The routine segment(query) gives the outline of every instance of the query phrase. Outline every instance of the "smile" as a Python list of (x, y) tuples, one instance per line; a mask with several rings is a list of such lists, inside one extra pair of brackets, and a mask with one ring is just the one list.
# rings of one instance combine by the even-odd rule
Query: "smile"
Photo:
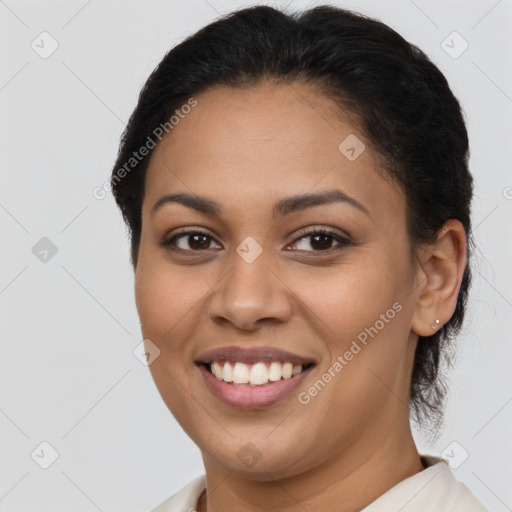
[(304, 366), (301, 364), (295, 365), (291, 362), (269, 361), (261, 361), (254, 364), (247, 364), (240, 362), (224, 362), (214, 361), (206, 367), (218, 379), (233, 385), (241, 385), (260, 386), (268, 384), (270, 382), (276, 382), (282, 379), (286, 380), (301, 374), (306, 369), (310, 367), (313, 363)]
[[(290, 396), (311, 372), (315, 366), (312, 362), (294, 375), (292, 366), (292, 375), (288, 376), (290, 366), (285, 362), (279, 370), (287, 373), (276, 380), (270, 380), (270, 373), (275, 372), (272, 377), (277, 377), (277, 368), (274, 364), (275, 370), (271, 370), (272, 363), (268, 364), (264, 362), (259, 362), (252, 365), (249, 372), (249, 366), (242, 363), (228, 363), (218, 367), (222, 372), (222, 379), (213, 374), (208, 364), (199, 364), (197, 367), (207, 388), (215, 398), (227, 405), (242, 409), (259, 409), (270, 406)], [(225, 381), (224, 370), (226, 364), (233, 365), (233, 379), (230, 383)], [(254, 371), (254, 377), (258, 376), (260, 383), (266, 377), (266, 382), (255, 385), (249, 382)], [(243, 380), (248, 382), (234, 382), (235, 376), (238, 381)], [(265, 370), (269, 376), (265, 377)], [(264, 371), (262, 367), (266, 366)]]

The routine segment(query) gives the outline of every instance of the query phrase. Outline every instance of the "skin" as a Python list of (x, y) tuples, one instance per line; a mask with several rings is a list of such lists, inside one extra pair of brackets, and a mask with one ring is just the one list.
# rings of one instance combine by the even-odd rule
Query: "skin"
[[(165, 404), (202, 452), (209, 495), (198, 503), (199, 511), (219, 512), (264, 510), (345, 512), (360, 510), (400, 481), (424, 469), (411, 434), (407, 407), (414, 352), (419, 336), (429, 336), (435, 318), (443, 325), (453, 314), (466, 260), (466, 241), (462, 224), (453, 220), (446, 223), (437, 243), (421, 249), (413, 259), (406, 229), (405, 200), (401, 191), (383, 176), (368, 140), (347, 117), (337, 115), (333, 103), (310, 85), (264, 83), (246, 90), (218, 87), (196, 96), (198, 105), (157, 145), (148, 168), (142, 214), (142, 232), (135, 282), (136, 303), (145, 339), (150, 339), (162, 351), (149, 368)], [(274, 346), (311, 358), (319, 363), (299, 388), (277, 404), (258, 410), (239, 409), (224, 404), (210, 393), (193, 361), (200, 353), (225, 345)], [(307, 405), (299, 402), (296, 395), (312, 386), (364, 329), (373, 326), (397, 300), (403, 308)], [(271, 216), (274, 204), (287, 196), (338, 189), (365, 205), (368, 215), (345, 201), (319, 205), (278, 218)], [(180, 192), (208, 197), (223, 209), (221, 216), (202, 213), (178, 203), (167, 203), (151, 216), (151, 208), (162, 195)], [(366, 150), (354, 161), (349, 161), (337, 147), (352, 132), (366, 144)], [(345, 247), (331, 237), (323, 246), (298, 230), (325, 227), (351, 240)], [(213, 238), (200, 239), (183, 236), (175, 242), (183, 251), (173, 251), (159, 244), (179, 229), (196, 228)], [(264, 251), (250, 264), (236, 253), (237, 246), (250, 235)], [(236, 454), (250, 441), (262, 457), (250, 468)]]

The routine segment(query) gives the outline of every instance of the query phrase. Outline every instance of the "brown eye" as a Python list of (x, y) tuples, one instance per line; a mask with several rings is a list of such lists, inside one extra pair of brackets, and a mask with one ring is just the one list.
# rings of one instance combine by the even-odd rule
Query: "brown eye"
[(190, 231), (177, 234), (168, 239), (162, 241), (162, 245), (171, 249), (177, 249), (183, 251), (190, 251), (199, 252), (197, 251), (212, 249), (212, 244), (216, 243), (212, 237), (206, 233), (197, 231)]
[(202, 234), (191, 234), (186, 236), (189, 238), (187, 242), (192, 249), (202, 249), (209, 248), (211, 239), (207, 236)]
[[(339, 248), (350, 244), (350, 241), (336, 232), (323, 229), (317, 229), (303, 234), (292, 243), (294, 249), (303, 251), (304, 250), (310, 252), (318, 252), (327, 251), (333, 248), (333, 243), (337, 243)], [(313, 251), (309, 250), (308, 245), (313, 249)], [(304, 242), (300, 241), (304, 240)]]
[[(338, 232), (327, 230), (322, 228), (309, 231), (304, 231), (291, 245), (293, 250), (297, 250), (307, 252), (326, 252), (343, 248), (351, 243), (348, 239), (342, 236)], [(185, 231), (162, 240), (161, 245), (166, 248), (173, 251), (190, 252), (199, 252), (214, 249), (222, 248), (209, 233), (199, 231)]]

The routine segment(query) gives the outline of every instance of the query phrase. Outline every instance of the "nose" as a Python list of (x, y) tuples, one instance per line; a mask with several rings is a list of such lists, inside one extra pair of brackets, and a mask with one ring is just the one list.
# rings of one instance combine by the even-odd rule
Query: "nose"
[(268, 262), (262, 255), (249, 264), (236, 254), (232, 267), (212, 292), (209, 303), (208, 312), (210, 319), (215, 322), (223, 324), (229, 323), (239, 329), (248, 331), (260, 328), (268, 323), (282, 323), (287, 321), (292, 314), (291, 294), (289, 289), (278, 276), (276, 272), (268, 266)]

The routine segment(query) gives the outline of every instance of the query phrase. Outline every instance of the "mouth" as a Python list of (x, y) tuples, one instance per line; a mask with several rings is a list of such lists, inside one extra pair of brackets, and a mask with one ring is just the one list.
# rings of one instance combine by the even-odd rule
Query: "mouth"
[(259, 361), (252, 364), (248, 364), (238, 361), (226, 361), (216, 360), (209, 363), (203, 363), (202, 365), (209, 373), (225, 383), (234, 386), (243, 386), (248, 387), (263, 386), (283, 380), (295, 378), (316, 365), (313, 362), (304, 364), (294, 364), (290, 362), (272, 361)]
[(239, 347), (227, 347), (222, 349), (215, 349), (197, 358), (195, 362), (206, 386), (215, 397), (224, 403), (233, 407), (248, 409), (262, 408), (272, 405), (290, 395), (308, 376), (318, 364), (310, 358), (304, 357), (271, 347), (263, 347), (251, 349), (243, 349)]
[(256, 385), (249, 383), (243, 383), (227, 382), (215, 376), (208, 368), (208, 364), (199, 364), (198, 366), (200, 373), (207, 388), (214, 397), (221, 402), (229, 406), (240, 409), (262, 409), (273, 405), (279, 402), (282, 403), (285, 398), (291, 398), (298, 393), (293, 393), (297, 388), (308, 376), (313, 370), (315, 365), (310, 365), (299, 373), (286, 378), (283, 375), (278, 381), (268, 381), (264, 383)]

